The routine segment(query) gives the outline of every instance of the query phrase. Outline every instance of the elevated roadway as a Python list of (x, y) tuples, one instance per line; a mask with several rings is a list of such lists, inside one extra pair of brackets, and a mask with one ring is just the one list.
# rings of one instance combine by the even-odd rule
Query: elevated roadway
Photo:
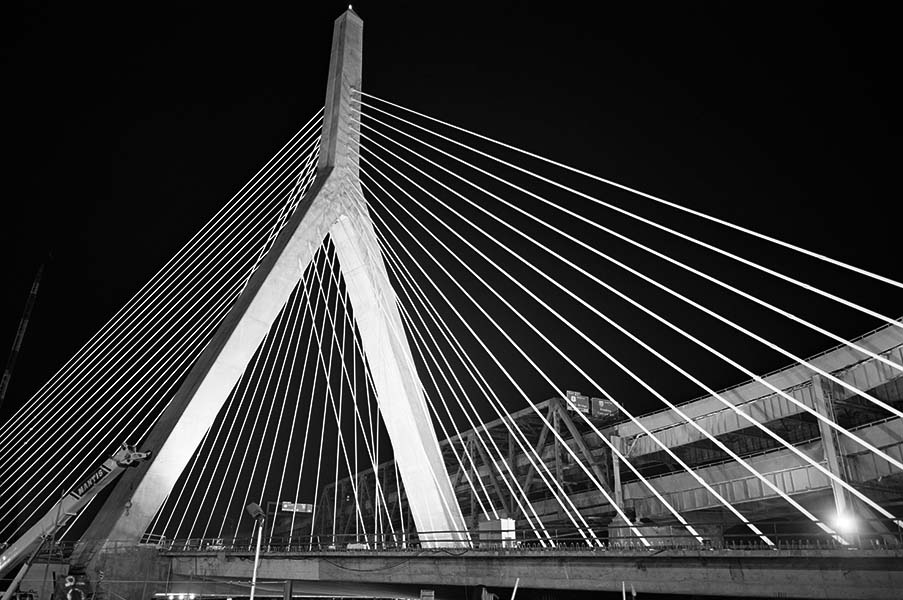
[[(689, 594), (725, 597), (888, 599), (893, 590), (903, 589), (903, 551), (798, 550), (794, 551), (758, 550), (663, 550), (653, 553), (635, 550), (598, 552), (576, 551), (473, 550), (456, 554), (431, 551), (382, 552), (268, 553), (261, 559), (259, 577), (270, 582), (295, 581), (297, 590), (312, 581), (320, 584), (406, 586), (432, 589), (449, 584), (498, 590), (510, 589), (518, 579), (520, 588), (563, 591), (619, 592), (623, 582), (640, 594)], [(254, 555), (249, 552), (220, 554), (175, 552), (161, 554), (174, 578), (182, 582), (171, 587), (172, 592), (202, 593), (206, 586), (250, 578)]]
[[(756, 381), (749, 381), (719, 392), (724, 399), (794, 445), (799, 451), (894, 512), (903, 509), (903, 473), (844, 436), (834, 434), (803, 407), (827, 415), (894, 458), (903, 461), (903, 421), (839, 385), (830, 383), (798, 364), (764, 375), (762, 379), (800, 402), (795, 404)], [(679, 405), (684, 413), (764, 475), (772, 484), (829, 521), (836, 512), (835, 503), (845, 501), (866, 520), (876, 516), (858, 502), (852, 503), (842, 488), (805, 460), (784, 447), (714, 397), (706, 395)], [(479, 479), (503, 515), (519, 519), (518, 527), (527, 524), (479, 440), (491, 436), (504, 455), (495, 461), (510, 464), (538, 514), (552, 526), (569, 527), (566, 519), (513, 438), (506, 423), (498, 420), (487, 423), (485, 430), (469, 430), (440, 444), (459, 503), (471, 527), (482, 519), (465, 474), (476, 483)], [(793, 508), (673, 411), (665, 410), (640, 416), (638, 420), (720, 494), (756, 520), (791, 521), (795, 516)], [(729, 530), (733, 519), (697, 480), (681, 468), (635, 422), (587, 415), (609, 440), (615, 442), (652, 485), (680, 511), (696, 522), (719, 521)], [(634, 518), (665, 525), (674, 521), (667, 510), (634, 474), (612, 456), (606, 444), (561, 400), (552, 398), (537, 405), (558, 431), (570, 449), (586, 463)], [(615, 513), (553, 435), (544, 434), (542, 422), (529, 407), (511, 416), (583, 514), (603, 527)], [(903, 407), (903, 379), (900, 372), (846, 347), (837, 347), (810, 358), (809, 362), (836, 377), (899, 408)], [(903, 330), (888, 325), (857, 338), (856, 343), (898, 364), (903, 364)], [(395, 489), (391, 462), (379, 467), (382, 490), (398, 527), (404, 529), (405, 497)], [(372, 519), (375, 478), (372, 470), (359, 473), (358, 487)], [(320, 530), (331, 529), (334, 488), (330, 485), (320, 497)], [(340, 532), (353, 531), (354, 513), (340, 506), (337, 517)], [(455, 454), (472, 456), (476, 465), (462, 469)], [(352, 490), (348, 479), (338, 482), (340, 498), (348, 496)]]

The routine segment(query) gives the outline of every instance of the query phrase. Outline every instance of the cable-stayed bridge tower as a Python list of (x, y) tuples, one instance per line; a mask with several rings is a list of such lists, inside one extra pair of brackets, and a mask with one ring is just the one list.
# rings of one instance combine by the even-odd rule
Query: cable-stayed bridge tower
[(332, 240), (346, 285), (387, 429), (398, 457), (400, 474), (407, 491), (412, 515), (419, 531), (464, 531), (463, 521), (438, 446), (407, 341), (394, 333), (402, 330), (394, 292), (384, 264), (369, 215), (350, 206), (352, 194), (362, 194), (357, 187), (358, 173), (359, 124), (352, 117), (353, 92), (361, 90), (363, 21), (350, 8), (335, 21), (319, 161), (314, 182), (287, 223), (147, 439), (146, 446), (155, 448), (155, 457), (121, 479), (83, 538), (90, 541), (82, 551), (88, 557), (100, 540), (138, 541), (173, 487), (283, 307), (327, 235)]
[[(903, 321), (833, 293), (831, 283), (766, 265), (745, 242), (781, 248), (827, 269), (842, 269), (880, 293), (901, 294), (902, 283), (524, 150), (362, 90), (362, 20), (349, 8), (334, 24), (325, 106), (0, 430), (0, 481), (22, 482), (0, 488), (0, 544), (0, 577), (27, 555), (71, 564), (75, 575), (123, 597), (202, 594), (243, 597), (260, 569), (261, 589), (291, 599), (293, 583), (344, 593), (344, 584), (479, 585), (615, 592), (628, 580), (641, 592), (741, 596), (767, 594), (872, 598), (899, 586), (903, 496)], [(796, 300), (810, 295), (872, 318), (880, 327), (853, 339), (808, 320)], [(113, 462), (121, 476), (102, 505), (84, 509), (91, 482), (105, 474), (94, 459), (124, 441), (140, 445), (141, 464)], [(788, 320), (794, 332), (827, 337), (837, 346), (806, 359), (794, 342), (755, 321)], [(735, 351), (756, 344), (791, 364), (763, 376)], [(47, 470), (72, 427), (89, 420), (97, 425), (83, 432), (53, 474)], [(726, 368), (746, 381), (725, 390), (717, 382)], [(64, 524), (49, 506), (75, 506)], [(249, 505), (261, 560), (249, 544)], [(692, 234), (674, 224), (674, 210), (685, 214)], [(760, 277), (782, 293), (759, 294)], [(719, 271), (699, 255), (732, 266)], [(456, 551), (418, 552), (447, 546)]]

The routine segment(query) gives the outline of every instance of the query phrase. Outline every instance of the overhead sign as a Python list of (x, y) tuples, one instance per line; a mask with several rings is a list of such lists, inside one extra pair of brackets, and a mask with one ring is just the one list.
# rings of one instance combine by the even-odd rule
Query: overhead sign
[(296, 503), (284, 501), (281, 504), (281, 511), (286, 512), (313, 513), (313, 505), (306, 503)]
[(610, 399), (593, 397), (591, 400), (591, 412), (592, 416), (601, 419), (611, 418), (619, 415), (619, 411), (615, 405)]
[(579, 410), (580, 412), (588, 414), (590, 413), (590, 398), (576, 391), (568, 390), (566, 392), (567, 399), (566, 408), (573, 411)]

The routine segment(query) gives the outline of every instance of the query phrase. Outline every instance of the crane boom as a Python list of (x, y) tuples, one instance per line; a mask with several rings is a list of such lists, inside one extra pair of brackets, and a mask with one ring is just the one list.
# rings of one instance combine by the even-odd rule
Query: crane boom
[[(53, 535), (63, 527), (87, 505), (90, 500), (111, 483), (128, 467), (134, 466), (151, 455), (150, 451), (138, 452), (133, 445), (123, 444), (111, 457), (107, 459), (83, 481), (71, 490), (59, 501), (37, 522), (0, 554), (0, 577), (5, 576), (15, 565), (32, 552), (47, 538)], [(28, 568), (27, 562), (22, 568)]]

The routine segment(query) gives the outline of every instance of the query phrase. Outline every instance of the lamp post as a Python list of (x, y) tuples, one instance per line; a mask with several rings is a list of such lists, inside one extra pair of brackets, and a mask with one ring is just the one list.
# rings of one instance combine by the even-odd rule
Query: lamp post
[(255, 526), (257, 529), (257, 538), (255, 554), (255, 559), (252, 574), (251, 588), (250, 595), (250, 600), (254, 600), (261, 545), (263, 528), (264, 528), (265, 514), (259, 505), (255, 503), (251, 503), (246, 506), (246, 512), (255, 519)]

